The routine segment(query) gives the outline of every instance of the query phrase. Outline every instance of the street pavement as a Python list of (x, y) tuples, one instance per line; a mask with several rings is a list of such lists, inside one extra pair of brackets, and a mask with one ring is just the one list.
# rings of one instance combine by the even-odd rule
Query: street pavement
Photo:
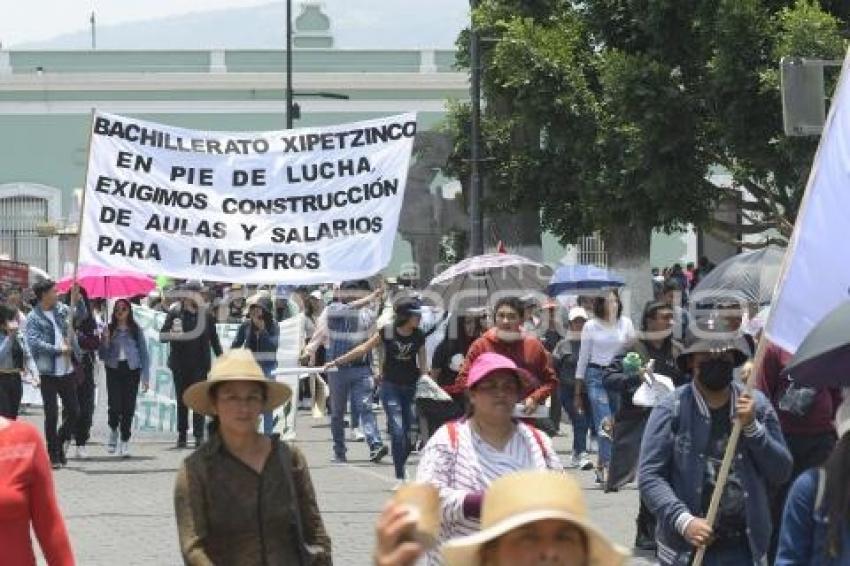
[[(182, 563), (179, 555), (173, 509), (173, 482), (179, 464), (191, 451), (173, 448), (173, 438), (150, 433), (138, 434), (133, 438), (131, 459), (123, 460), (106, 453), (105, 399), (101, 399), (95, 417), (96, 423), (87, 461), (69, 459), (68, 466), (54, 474), (57, 492), (70, 534), (78, 564), (83, 566), (140, 565), (177, 565)], [(348, 566), (369, 565), (374, 542), (374, 522), (394, 483), (391, 458), (378, 465), (368, 462), (367, 447), (362, 443), (349, 443), (349, 463), (345, 465), (330, 464), (331, 452), (329, 418), (315, 419), (303, 409), (298, 414), (296, 443), (307, 457), (323, 517), (333, 543), (334, 563)], [(632, 485), (618, 493), (605, 494), (594, 487), (592, 472), (577, 472), (584, 487), (592, 519), (610, 538), (631, 548), (638, 505), (637, 491)], [(555, 438), (555, 446), (564, 461), (569, 460), (568, 435)], [(41, 427), (41, 410), (31, 408), (24, 418)], [(414, 453), (409, 462), (409, 476), (414, 475), (417, 457)], [(643, 559), (634, 559), (633, 565), (652, 563)], [(382, 432), (387, 429), (381, 417)]]

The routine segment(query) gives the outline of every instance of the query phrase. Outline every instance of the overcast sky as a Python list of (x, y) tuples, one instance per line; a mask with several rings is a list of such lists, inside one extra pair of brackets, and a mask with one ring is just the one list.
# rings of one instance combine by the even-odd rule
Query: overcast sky
[(108, 25), (133, 21), (153, 19), (197, 11), (208, 11), (222, 8), (243, 7), (270, 3), (268, 0), (97, 0), (0, 0), (0, 39), (5, 47), (13, 47), (17, 44), (47, 39), (62, 34), (88, 28), (90, 11), (95, 7), (98, 25)]

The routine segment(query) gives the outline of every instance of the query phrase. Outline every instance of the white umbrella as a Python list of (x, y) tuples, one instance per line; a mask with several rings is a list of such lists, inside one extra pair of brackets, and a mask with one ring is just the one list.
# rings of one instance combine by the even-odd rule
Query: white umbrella
[[(470, 257), (447, 269), (435, 277), (428, 286), (428, 290), (439, 295), (443, 301), (442, 307), (458, 313), (462, 307), (483, 306), (491, 294), (499, 292), (510, 292), (519, 295), (532, 291), (542, 291), (548, 284), (552, 274), (551, 268), (522, 256), (498, 253)], [(453, 298), (456, 303), (459, 297), (462, 305), (452, 304)]]

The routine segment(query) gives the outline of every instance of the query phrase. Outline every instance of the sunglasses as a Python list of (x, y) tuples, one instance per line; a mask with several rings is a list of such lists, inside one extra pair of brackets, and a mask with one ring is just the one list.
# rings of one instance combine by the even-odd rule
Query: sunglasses
[(117, 306), (113, 309), (115, 313), (122, 312), (128, 312), (130, 309), (128, 307), (124, 306)]

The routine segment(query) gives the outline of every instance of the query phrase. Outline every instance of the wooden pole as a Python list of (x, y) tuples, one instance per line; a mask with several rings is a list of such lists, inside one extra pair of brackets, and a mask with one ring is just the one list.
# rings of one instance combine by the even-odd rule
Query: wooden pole
[(91, 159), (91, 143), (92, 141), (95, 109), (92, 107), (91, 112), (89, 134), (87, 146), (85, 172), (81, 198), (79, 217), (77, 225), (77, 241), (74, 256), (72, 276), (70, 291), (70, 308), (68, 329), (69, 335), (69, 345), (72, 344), (71, 339), (73, 335), (73, 324), (76, 307), (77, 302), (74, 295), (74, 289), (77, 284), (80, 252), (85, 214), (85, 207), (90, 163)]

